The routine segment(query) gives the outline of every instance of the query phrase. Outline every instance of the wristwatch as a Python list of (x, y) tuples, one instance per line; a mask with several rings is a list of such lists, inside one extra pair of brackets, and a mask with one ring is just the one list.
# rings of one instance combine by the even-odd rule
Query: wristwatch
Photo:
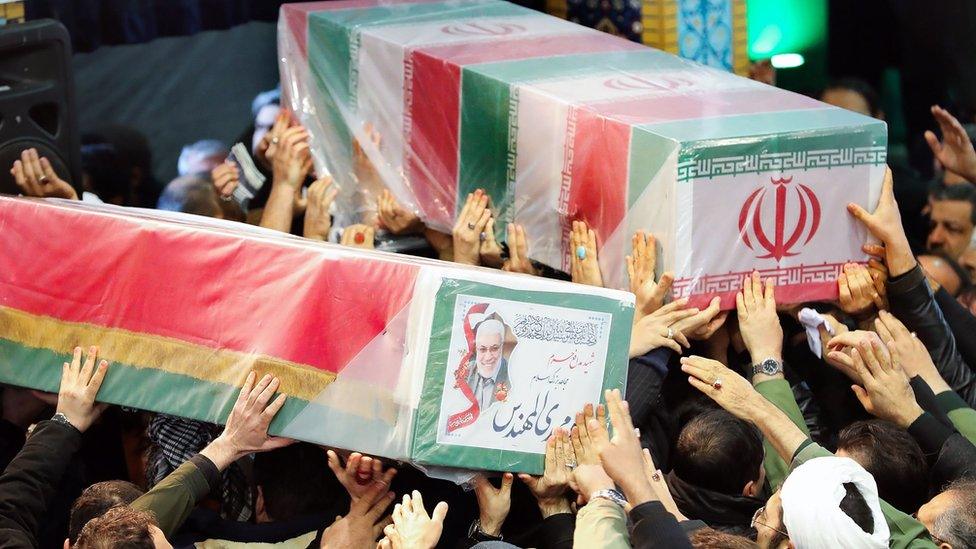
[(480, 542), (493, 541), (503, 541), (503, 535), (494, 536), (487, 533), (482, 529), (480, 519), (475, 519), (469, 528), (468, 537), (473, 540)]
[(783, 372), (783, 362), (772, 358), (767, 358), (761, 362), (752, 366), (753, 375), (763, 374), (761, 375), (773, 376)]
[(624, 507), (628, 502), (621, 492), (614, 489), (603, 489), (594, 492), (589, 496), (589, 501), (599, 498), (608, 500), (622, 507)]
[(79, 430), (74, 426), (63, 413), (58, 412), (52, 416), (51, 421), (53, 421), (69, 427), (77, 431)]

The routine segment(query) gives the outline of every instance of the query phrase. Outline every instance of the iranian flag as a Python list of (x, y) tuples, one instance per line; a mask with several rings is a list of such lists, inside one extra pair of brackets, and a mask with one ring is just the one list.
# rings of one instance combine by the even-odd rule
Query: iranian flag
[[(313, 130), (313, 147), (346, 191), (341, 211), (362, 213), (376, 189), (357, 185), (350, 154), (336, 151), (357, 139), (388, 189), (436, 230), (449, 232), (465, 196), (480, 187), (491, 195), (498, 236), (505, 241), (504, 224), (515, 221), (526, 227), (531, 258), (557, 269), (569, 271), (569, 227), (581, 219), (597, 231), (601, 268), (608, 286), (626, 288), (625, 259), (634, 230), (651, 230), (664, 245), (663, 268), (676, 272), (678, 292), (699, 303), (718, 293), (727, 308), (742, 276), (755, 268), (783, 283), (785, 300), (832, 298), (840, 264), (867, 259), (859, 249), (864, 235), (843, 210), (847, 200), (871, 208), (876, 201), (886, 157), (885, 123), (497, 0), (380, 3), (352, 0), (283, 6), (280, 44), (283, 76), (292, 107)], [(795, 180), (813, 193), (755, 200), (764, 207), (743, 214), (744, 203), (761, 182)], [(760, 235), (748, 239), (738, 219), (759, 219)], [(364, 127), (376, 128), (382, 137), (377, 146), (365, 138)], [(777, 240), (788, 253), (769, 253), (762, 244)], [(813, 230), (814, 204), (822, 216)], [(736, 262), (713, 258), (715, 249)], [(790, 239), (797, 229), (804, 238)]]

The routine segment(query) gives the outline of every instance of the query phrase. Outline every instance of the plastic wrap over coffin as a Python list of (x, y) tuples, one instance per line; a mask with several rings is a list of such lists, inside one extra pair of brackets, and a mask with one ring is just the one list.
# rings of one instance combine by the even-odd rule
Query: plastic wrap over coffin
[[(287, 104), (310, 129), (317, 165), (330, 171), (344, 188), (338, 204), (341, 218), (370, 221), (375, 211), (375, 194), (386, 188), (436, 230), (449, 232), (467, 194), (481, 187), (492, 196), (497, 233), (503, 242), (508, 221), (525, 225), (531, 258), (563, 271), (569, 271), (569, 230), (573, 220), (584, 220), (598, 232), (601, 269), (609, 287), (627, 288), (625, 260), (634, 230), (653, 231), (665, 254), (658, 267), (676, 273), (676, 293), (698, 304), (717, 294), (728, 309), (744, 275), (755, 269), (778, 282), (783, 303), (836, 297), (835, 280), (845, 262), (867, 260), (860, 248), (867, 234), (844, 211), (849, 201), (871, 208), (877, 203), (886, 157), (885, 123), (499, 0), (388, 2), (373, 0), (342, 0), (283, 5), (279, 25), (279, 58)], [(381, 135), (378, 142), (367, 138), (366, 127)]]
[[(624, 388), (634, 296), (622, 292), (311, 241), (255, 227), (189, 215), (69, 202), (0, 198), (0, 382), (56, 392), (62, 364), (76, 345), (98, 345), (111, 366), (99, 400), (216, 423), (225, 419), (248, 372), (274, 373), (288, 399), (270, 429), (275, 434), (429, 466), (541, 473), (545, 441), (552, 429), (566, 424), (584, 403), (600, 401), (603, 388)], [(475, 408), (464, 389), (479, 356), (474, 339), (483, 321), (497, 320), (499, 340), (485, 360), (498, 368), (496, 391)]]

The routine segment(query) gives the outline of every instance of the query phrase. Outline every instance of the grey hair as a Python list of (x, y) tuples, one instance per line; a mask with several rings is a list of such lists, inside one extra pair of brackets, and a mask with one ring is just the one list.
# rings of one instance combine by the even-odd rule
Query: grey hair
[(501, 321), (491, 318), (480, 323), (476, 329), (476, 336), (481, 333), (492, 334), (497, 334), (503, 342), (505, 338), (506, 330), (504, 325)]
[(976, 547), (976, 480), (959, 480), (950, 485), (947, 490), (955, 493), (955, 503), (934, 520), (932, 534), (954, 547)]

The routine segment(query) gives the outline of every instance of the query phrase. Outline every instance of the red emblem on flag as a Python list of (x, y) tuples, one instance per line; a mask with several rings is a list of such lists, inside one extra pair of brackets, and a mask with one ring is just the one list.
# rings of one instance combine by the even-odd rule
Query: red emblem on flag
[(767, 254), (756, 256), (761, 259), (773, 258), (779, 261), (783, 258), (798, 255), (794, 250), (797, 246), (801, 247), (809, 243), (818, 230), (821, 216), (821, 206), (814, 192), (807, 186), (798, 183), (792, 186), (793, 193), (788, 187), (792, 184), (792, 178), (771, 179), (774, 204), (771, 228), (768, 207), (764, 209), (763, 205), (769, 196), (770, 186), (765, 185), (750, 194), (741, 208), (738, 221), (739, 234), (746, 246), (758, 252), (753, 242)]
[(513, 23), (497, 22), (474, 22), (449, 25), (442, 28), (442, 32), (452, 35), (496, 36), (502, 36), (509, 35), (525, 31), (527, 29), (521, 25)]

